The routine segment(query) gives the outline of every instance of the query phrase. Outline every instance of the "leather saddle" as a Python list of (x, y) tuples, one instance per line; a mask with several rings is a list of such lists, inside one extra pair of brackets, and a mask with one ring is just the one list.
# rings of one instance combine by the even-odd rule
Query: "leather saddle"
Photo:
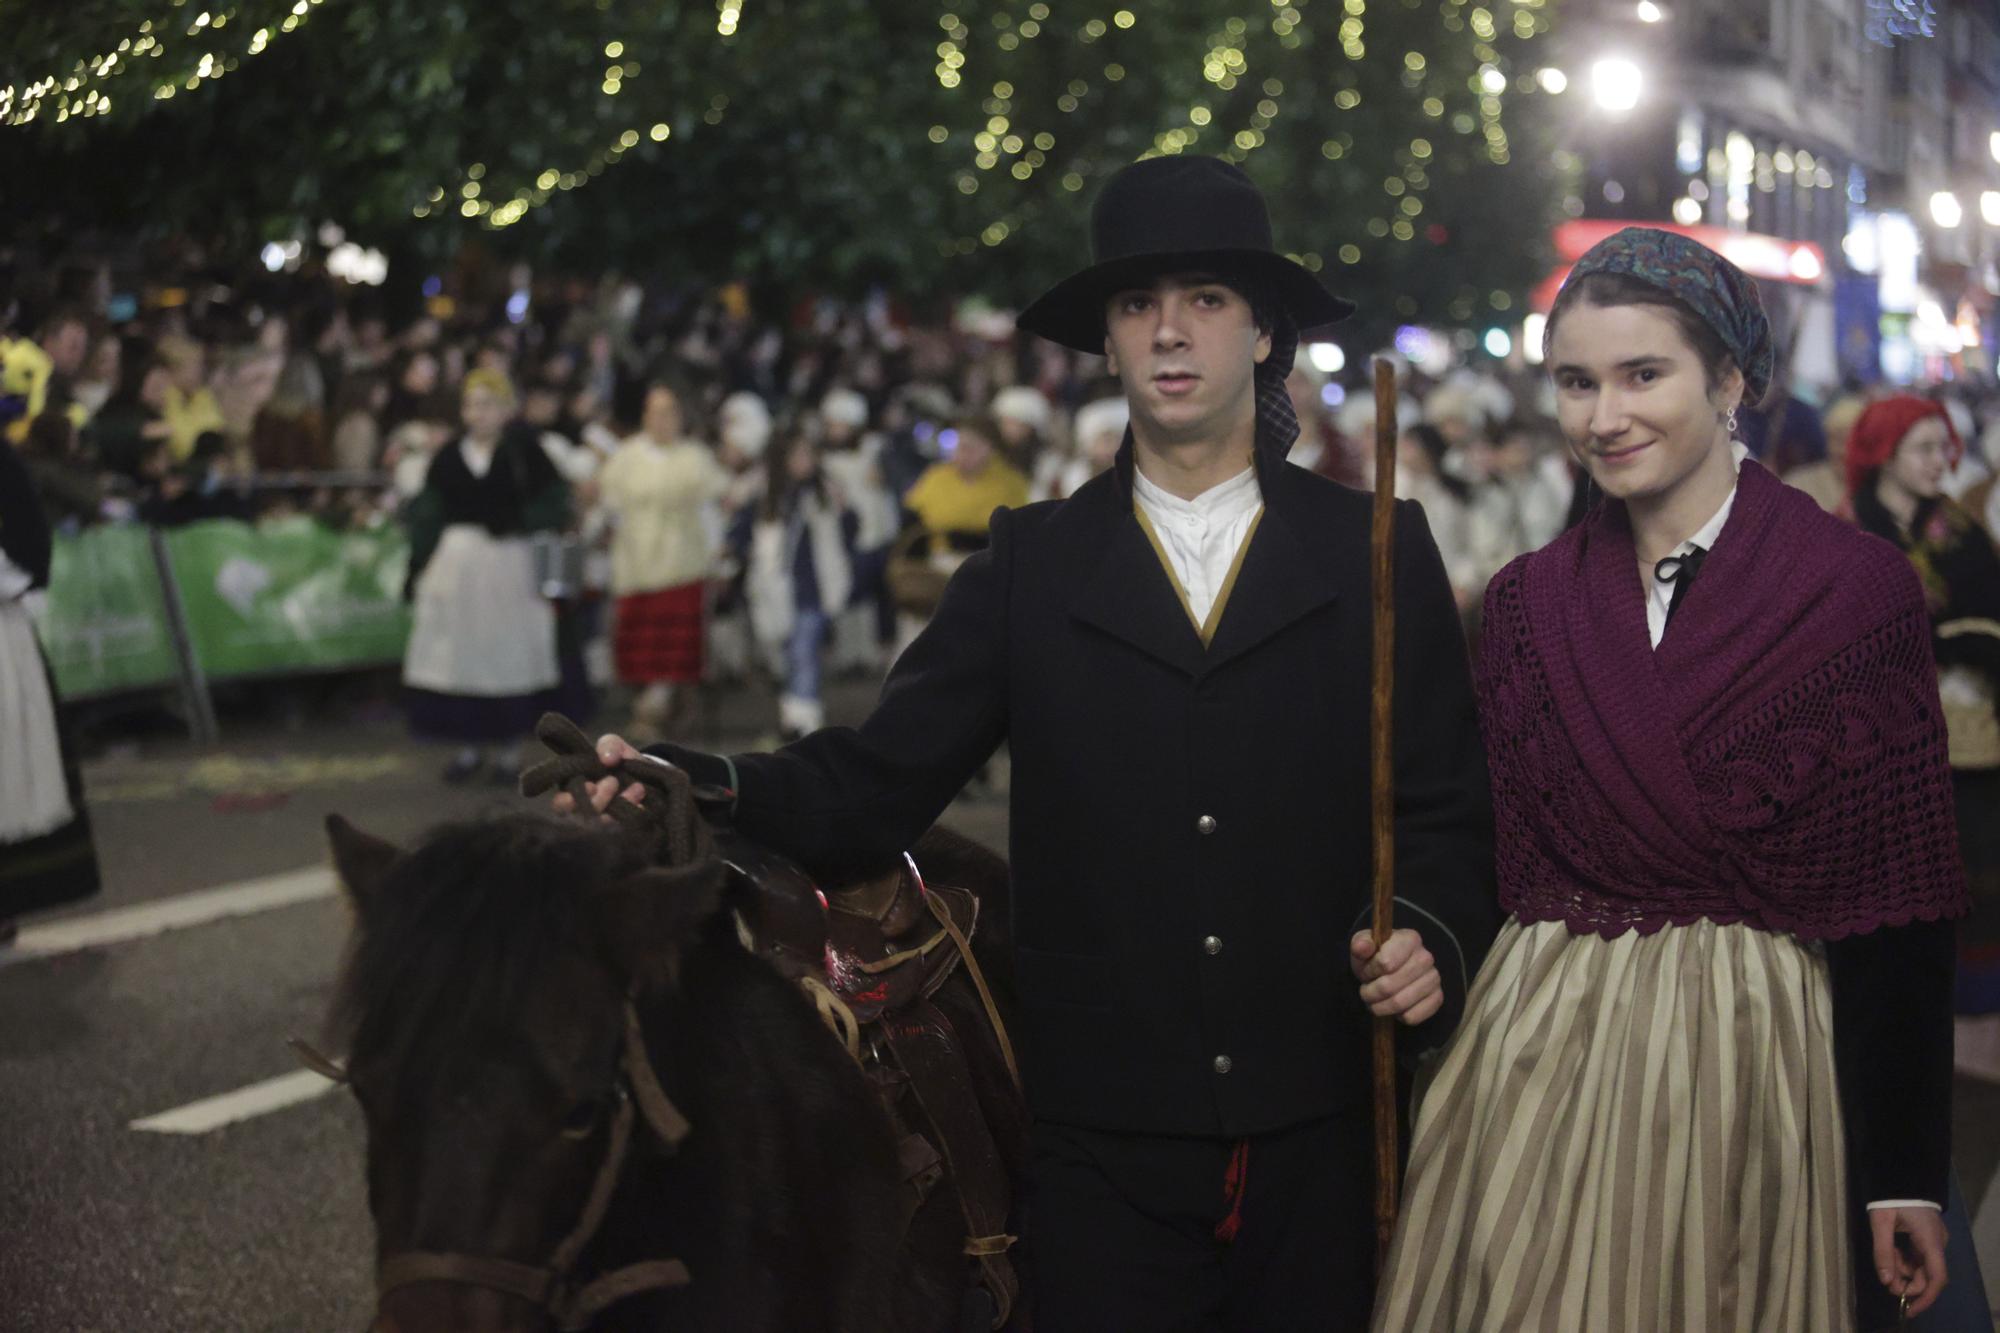
[(1016, 1238), (1004, 1233), (1013, 1203), (1012, 1185), (970, 1063), (970, 1045), (1014, 1065), (1004, 1025), (974, 962), (969, 972), (985, 1003), (983, 1024), (976, 1005), (952, 1003), (937, 993), (962, 968), (978, 925), (979, 899), (969, 889), (946, 885), (927, 886), (911, 856), (883, 874), (826, 893), (795, 863), (724, 828), (715, 831), (716, 849), (734, 876), (733, 904), (745, 946), (809, 992), (830, 991), (848, 1019), (820, 1011), (837, 1033), (845, 1020), (855, 1025), (844, 1036), (899, 1137), (906, 1228), (946, 1174), (956, 1186), (965, 1228), (964, 1247), (993, 1306), (992, 1328), (1005, 1325), (1020, 1289), (1007, 1253)]

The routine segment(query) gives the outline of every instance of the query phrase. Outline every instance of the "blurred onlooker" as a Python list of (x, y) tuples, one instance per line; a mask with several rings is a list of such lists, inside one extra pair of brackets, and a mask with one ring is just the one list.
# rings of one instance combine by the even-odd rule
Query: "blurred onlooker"
[(2000, 1082), (2000, 820), (1994, 817), (2000, 809), (2000, 559), (1992, 539), (1975, 519), (1942, 492), (1944, 476), (1964, 447), (1940, 404), (1908, 395), (1878, 401), (1863, 412), (1849, 436), (1846, 457), (1851, 517), (1861, 526), (1904, 549), (1918, 573), (1933, 624), (1939, 695), (1945, 714), (1960, 840), (1973, 906), (1972, 915), (1961, 925), (1957, 991), (1957, 1061), (1961, 1071)]
[(142, 341), (134, 338), (121, 350), (120, 383), (90, 422), (89, 435), (99, 466), (136, 482), (147, 474), (156, 452), (170, 451), (171, 425), (166, 416), (166, 405), (173, 378), (168, 366)]
[(1485, 377), (1462, 371), (1447, 377), (1422, 399), (1422, 419), (1437, 431), (1449, 447), (1448, 456), (1456, 467), (1466, 462), (1465, 452), (1476, 442), (1487, 438), (1495, 423), (1506, 418), (1512, 412), (1511, 398), (1501, 386)]
[(889, 552), (900, 530), (900, 505), (888, 486), (881, 464), (884, 438), (869, 430), (867, 399), (851, 388), (835, 388), (821, 400), (818, 464), (856, 523), (851, 597), (830, 611), (835, 623), (835, 646), (830, 658), (836, 669), (855, 667), (870, 670), (880, 667), (894, 631), (894, 615), (884, 579)]
[(1835, 402), (1827, 411), (1821, 423), (1824, 439), (1824, 456), (1817, 461), (1801, 464), (1781, 474), (1781, 479), (1788, 484), (1806, 492), (1827, 512), (1838, 512), (1847, 498), (1846, 451), (1848, 438), (1867, 405), (1867, 400), (1858, 395), (1848, 395)]
[(233, 462), (227, 441), (220, 431), (204, 431), (186, 458), (175, 462), (164, 447), (155, 454), (150, 472), (152, 487), (143, 496), (138, 512), (146, 521), (160, 527), (174, 527), (214, 519), (249, 519), (254, 509), (242, 488), (243, 481)]
[(1355, 451), (1336, 426), (1325, 398), (1326, 377), (1308, 361), (1301, 359), (1295, 363), (1286, 380), (1286, 388), (1300, 426), (1300, 433), (1288, 455), (1288, 461), (1317, 474), (1350, 486), (1362, 487), (1367, 480)]
[(325, 471), (333, 465), (325, 428), (323, 381), (311, 356), (294, 353), (284, 359), (273, 388), (252, 419), (248, 443), (255, 469), (266, 472), (300, 472)]
[(1476, 516), (1474, 536), (1488, 543), (1479, 567), (1487, 581), (1515, 557), (1541, 548), (1561, 533), (1570, 504), (1573, 482), (1565, 458), (1551, 431), (1533, 420), (1517, 419), (1502, 426), (1496, 443), (1476, 443), (1472, 450), (1477, 459), (1471, 468), (1471, 503)]
[(0, 440), (0, 950), (14, 940), (19, 916), (89, 897), (99, 889), (98, 866), (80, 773), (59, 717), (53, 679), (42, 654), (30, 609), (49, 582), (53, 535), (26, 467), (6, 440)]
[(196, 439), (207, 431), (225, 431), (225, 421), (216, 397), (207, 381), (207, 351), (200, 342), (181, 336), (170, 336), (160, 340), (157, 351), (169, 374), (160, 409), (167, 426), (169, 450), (175, 462), (183, 461), (192, 453)]
[(1066, 499), (1092, 478), (1110, 469), (1121, 446), (1130, 418), (1129, 405), (1123, 396), (1097, 399), (1077, 409), (1072, 424), (1073, 448), (1066, 454), (1046, 453), (1034, 490), (1034, 499)]
[(824, 722), (820, 696), (823, 656), (832, 618), (846, 606), (853, 588), (853, 555), (859, 520), (821, 470), (821, 453), (808, 432), (794, 429), (766, 453), (766, 492), (739, 516), (730, 539), (746, 569), (745, 585), (752, 629), (760, 646), (783, 664), (779, 723), (781, 736), (788, 741), (818, 729)]
[(78, 432), (65, 412), (44, 412), (32, 421), (18, 455), (35, 488), (50, 524), (59, 531), (93, 523), (110, 513), (125, 513), (129, 506), (116, 504), (110, 496), (104, 472), (86, 458), (78, 441)]
[(341, 380), (328, 415), (332, 428), (329, 450), (331, 467), (344, 472), (368, 472), (381, 465), (384, 446), (383, 420), (389, 404), (390, 386), (387, 378), (371, 369), (348, 372)]
[(1007, 462), (1024, 474), (1032, 474), (1047, 443), (1052, 412), (1048, 398), (1037, 389), (1026, 385), (1013, 385), (999, 390), (994, 396), (987, 414), (999, 431), (998, 443)]
[(1000, 429), (988, 418), (964, 417), (939, 435), (948, 457), (928, 468), (904, 497), (904, 504), (928, 535), (932, 554), (954, 550), (967, 553), (985, 546), (992, 513), (998, 508), (1016, 508), (1028, 503), (1028, 480), (999, 452)]
[(1827, 458), (1829, 442), (1818, 412), (1812, 406), (1792, 394), (1781, 367), (1776, 383), (1762, 404), (1745, 403), (1739, 412), (1738, 438), (1758, 461), (1780, 478), (1796, 468)]
[(123, 343), (116, 334), (107, 334), (95, 340), (87, 359), (71, 386), (71, 398), (82, 410), (86, 418), (95, 416), (119, 385)]
[(1423, 509), (1462, 615), (1478, 606), (1483, 599), (1488, 575), (1482, 575), (1482, 541), (1475, 531), (1470, 486), (1449, 463), (1451, 446), (1440, 427), (1424, 421), (1405, 428), (1399, 439), (1395, 491), (1397, 498), (1417, 501)]
[(403, 352), (391, 366), (388, 403), (383, 410), (380, 424), (385, 435), (393, 434), (398, 427), (412, 420), (440, 420), (447, 415), (443, 408), (449, 397), (440, 379), (440, 361), (435, 353), (424, 347)]
[(411, 725), (417, 735), (461, 746), (443, 774), (448, 782), (468, 782), (485, 768), (492, 749), (492, 778), (511, 783), (519, 766), (519, 741), (530, 731), (547, 692), (560, 684), (554, 612), (538, 586), (530, 537), (535, 533), (560, 532), (569, 522), (569, 491), (530, 430), (513, 421), (516, 393), (507, 378), (490, 370), (467, 375), (462, 394), (463, 436), (434, 455), (422, 491), (403, 511), (412, 536), (408, 588), (415, 602), (404, 668)]
[(54, 401), (80, 426), (87, 417), (85, 409), (73, 399), (73, 380), (82, 367), (89, 348), (88, 327), (81, 313), (64, 307), (45, 318), (32, 338), (0, 338), (0, 433), (16, 443), (25, 438), (29, 424)]
[(703, 673), (706, 581), (714, 564), (715, 551), (703, 510), (727, 491), (731, 479), (707, 445), (686, 436), (681, 393), (665, 382), (647, 386), (640, 429), (605, 463), (599, 477), (600, 503), (611, 519), (611, 590), (616, 598), (614, 660), (619, 681), (636, 688), (631, 734), (662, 736), (686, 701), (684, 687), (699, 683)]
[(50, 360), (52, 377), (67, 390), (73, 390), (74, 382), (84, 369), (90, 348), (90, 332), (88, 320), (77, 310), (65, 308), (52, 313), (42, 324), (36, 339)]

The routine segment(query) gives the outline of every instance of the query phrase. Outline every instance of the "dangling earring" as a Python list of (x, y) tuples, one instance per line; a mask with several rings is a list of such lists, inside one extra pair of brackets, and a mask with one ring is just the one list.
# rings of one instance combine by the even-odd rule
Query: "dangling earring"
[(1738, 422), (1737, 409), (1733, 407), (1728, 410), (1725, 421), (1727, 431), (1732, 438), (1736, 436), (1738, 429)]

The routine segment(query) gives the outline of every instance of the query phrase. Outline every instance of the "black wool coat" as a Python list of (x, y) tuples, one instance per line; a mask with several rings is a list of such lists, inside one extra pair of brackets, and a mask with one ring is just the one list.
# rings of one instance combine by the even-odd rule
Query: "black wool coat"
[[(1234, 1137), (1278, 1129), (1368, 1101), (1370, 1021), (1347, 962), (1350, 933), (1366, 926), (1371, 876), (1369, 495), (1317, 477), (1260, 445), (1257, 468), (1266, 506), (1211, 644), (1205, 648), (1132, 508), (1130, 436), (1114, 469), (1064, 500), (994, 514), (991, 545), (956, 573), (931, 624), (894, 666), (875, 712), (858, 728), (827, 728), (772, 754), (735, 756), (737, 827), (827, 877), (879, 864), (916, 841), (1003, 740), (1012, 748), (1010, 851), (1022, 1068), (1032, 1109), (1043, 1120), (1125, 1132)], [(1442, 1040), (1497, 927), (1488, 782), (1465, 646), (1443, 566), (1418, 505), (1401, 502), (1397, 518), (1396, 809), (1398, 924), (1419, 928), (1446, 981), (1447, 1010), (1412, 1035)], [(655, 750), (704, 780), (728, 785), (723, 761), (668, 745)]]

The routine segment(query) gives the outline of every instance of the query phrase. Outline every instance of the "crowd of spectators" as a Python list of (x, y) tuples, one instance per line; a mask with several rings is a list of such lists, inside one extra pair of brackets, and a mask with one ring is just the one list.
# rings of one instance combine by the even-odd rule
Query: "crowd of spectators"
[[(967, 303), (914, 311), (885, 298), (758, 307), (744, 287), (657, 289), (621, 279), (502, 287), (486, 302), (449, 298), (432, 282), (423, 303), (394, 318), (373, 292), (322, 275), (296, 274), (245, 295), (197, 283), (114, 321), (101, 301), (13, 302), (0, 343), (0, 427), (26, 463), (58, 529), (103, 521), (184, 522), (304, 513), (332, 525), (425, 524), (423, 498), (439, 453), (468, 435), (466, 386), (484, 376), (510, 429), (537, 442), (565, 489), (554, 519), (540, 518), (538, 565), (550, 590), (610, 607), (573, 630), (589, 676), (630, 686), (634, 729), (657, 733), (682, 715), (689, 683), (765, 669), (778, 684), (784, 733), (816, 727), (824, 671), (879, 672), (913, 630), (950, 567), (980, 545), (993, 508), (1065, 496), (1110, 464), (1125, 430), (1124, 405), (1100, 360), (1015, 335), (1007, 315)], [(1552, 391), (1537, 367), (1484, 360), (1434, 375), (1403, 365), (1397, 491), (1421, 502), (1471, 632), (1487, 582), (1507, 561), (1554, 538), (1591, 499), (1554, 428)], [(1744, 442), (1831, 509), (1845, 502), (1840, 450), (1867, 392), (1814, 405), (1788, 393), (1744, 417)], [(1355, 372), (1329, 378), (1303, 356), (1289, 383), (1303, 430), (1292, 461), (1350, 485), (1372, 486), (1373, 403)], [(1991, 526), (2000, 516), (1987, 460), (2000, 458), (2000, 396), (1940, 392), (1970, 449), (1946, 484)]]

